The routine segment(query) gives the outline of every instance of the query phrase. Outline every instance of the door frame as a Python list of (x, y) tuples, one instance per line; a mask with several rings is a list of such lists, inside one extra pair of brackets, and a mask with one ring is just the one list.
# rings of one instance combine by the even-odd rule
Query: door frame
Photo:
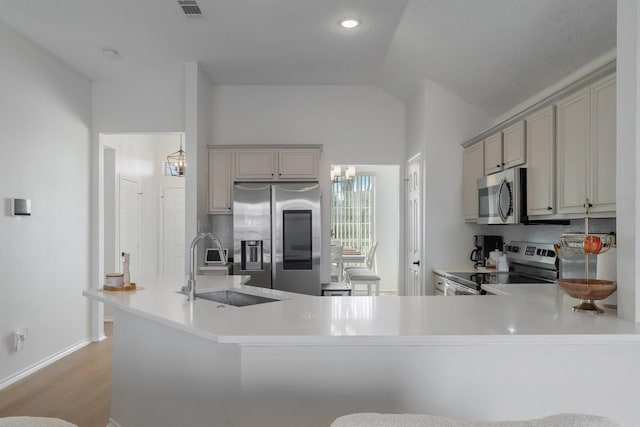
[(140, 180), (123, 174), (118, 174), (118, 182), (116, 206), (116, 213), (117, 211), (116, 222), (116, 259), (121, 259), (121, 242), (120, 238), (121, 234), (121, 214), (122, 214), (120, 202), (121, 196), (121, 185), (122, 181), (128, 181), (136, 184), (138, 196), (136, 200), (137, 208), (136, 206), (137, 215), (136, 219), (137, 237), (137, 246), (136, 253), (138, 259), (134, 261), (137, 263), (137, 271), (140, 272), (141, 270), (140, 266), (142, 265), (140, 253), (141, 243), (141, 230), (140, 195), (142, 195)]
[[(165, 263), (165, 231), (164, 227), (165, 203), (165, 190), (183, 190), (185, 193), (185, 201), (186, 199), (186, 187), (164, 186), (160, 186), (160, 196), (162, 200), (159, 206), (160, 208), (159, 221), (158, 221), (160, 241), (159, 245), (159, 255), (158, 253), (159, 261), (158, 270), (164, 277), (165, 273), (164, 271)], [(186, 208), (185, 213), (186, 215)]]

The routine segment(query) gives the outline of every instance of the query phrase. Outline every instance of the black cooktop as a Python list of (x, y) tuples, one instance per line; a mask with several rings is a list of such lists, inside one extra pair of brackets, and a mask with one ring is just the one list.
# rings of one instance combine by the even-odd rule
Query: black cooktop
[(448, 279), (477, 290), (481, 290), (481, 285), (486, 284), (508, 284), (531, 283), (548, 283), (552, 281), (512, 272), (492, 272), (474, 273), (464, 272), (460, 273), (456, 272), (448, 273)]

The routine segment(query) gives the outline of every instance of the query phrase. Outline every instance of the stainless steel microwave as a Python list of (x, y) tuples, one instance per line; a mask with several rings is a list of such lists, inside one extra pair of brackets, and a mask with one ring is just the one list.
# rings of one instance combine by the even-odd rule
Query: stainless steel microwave
[(521, 222), (521, 215), (526, 213), (525, 205), (526, 201), (525, 188), (526, 190), (526, 168), (512, 168), (504, 171), (489, 175), (477, 180), (478, 197), (478, 224), (516, 224)]

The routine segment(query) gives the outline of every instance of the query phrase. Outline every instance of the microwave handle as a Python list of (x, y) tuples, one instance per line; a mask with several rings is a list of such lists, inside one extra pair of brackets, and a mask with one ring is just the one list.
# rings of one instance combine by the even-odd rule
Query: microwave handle
[(496, 204), (497, 202), (497, 209), (502, 222), (506, 222), (507, 220), (507, 216), (504, 212), (502, 208), (501, 202), (501, 198), (502, 192), (507, 183), (506, 179), (503, 179), (498, 190)]

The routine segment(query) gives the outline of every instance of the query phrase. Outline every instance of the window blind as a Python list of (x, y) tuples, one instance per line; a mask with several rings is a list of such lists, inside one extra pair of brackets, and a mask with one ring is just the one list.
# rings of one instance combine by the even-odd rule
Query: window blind
[(332, 239), (339, 241), (342, 246), (360, 250), (372, 245), (374, 238), (374, 199), (375, 177), (370, 175), (358, 175), (349, 180), (341, 178), (333, 182), (331, 196), (332, 201), (331, 218)]

